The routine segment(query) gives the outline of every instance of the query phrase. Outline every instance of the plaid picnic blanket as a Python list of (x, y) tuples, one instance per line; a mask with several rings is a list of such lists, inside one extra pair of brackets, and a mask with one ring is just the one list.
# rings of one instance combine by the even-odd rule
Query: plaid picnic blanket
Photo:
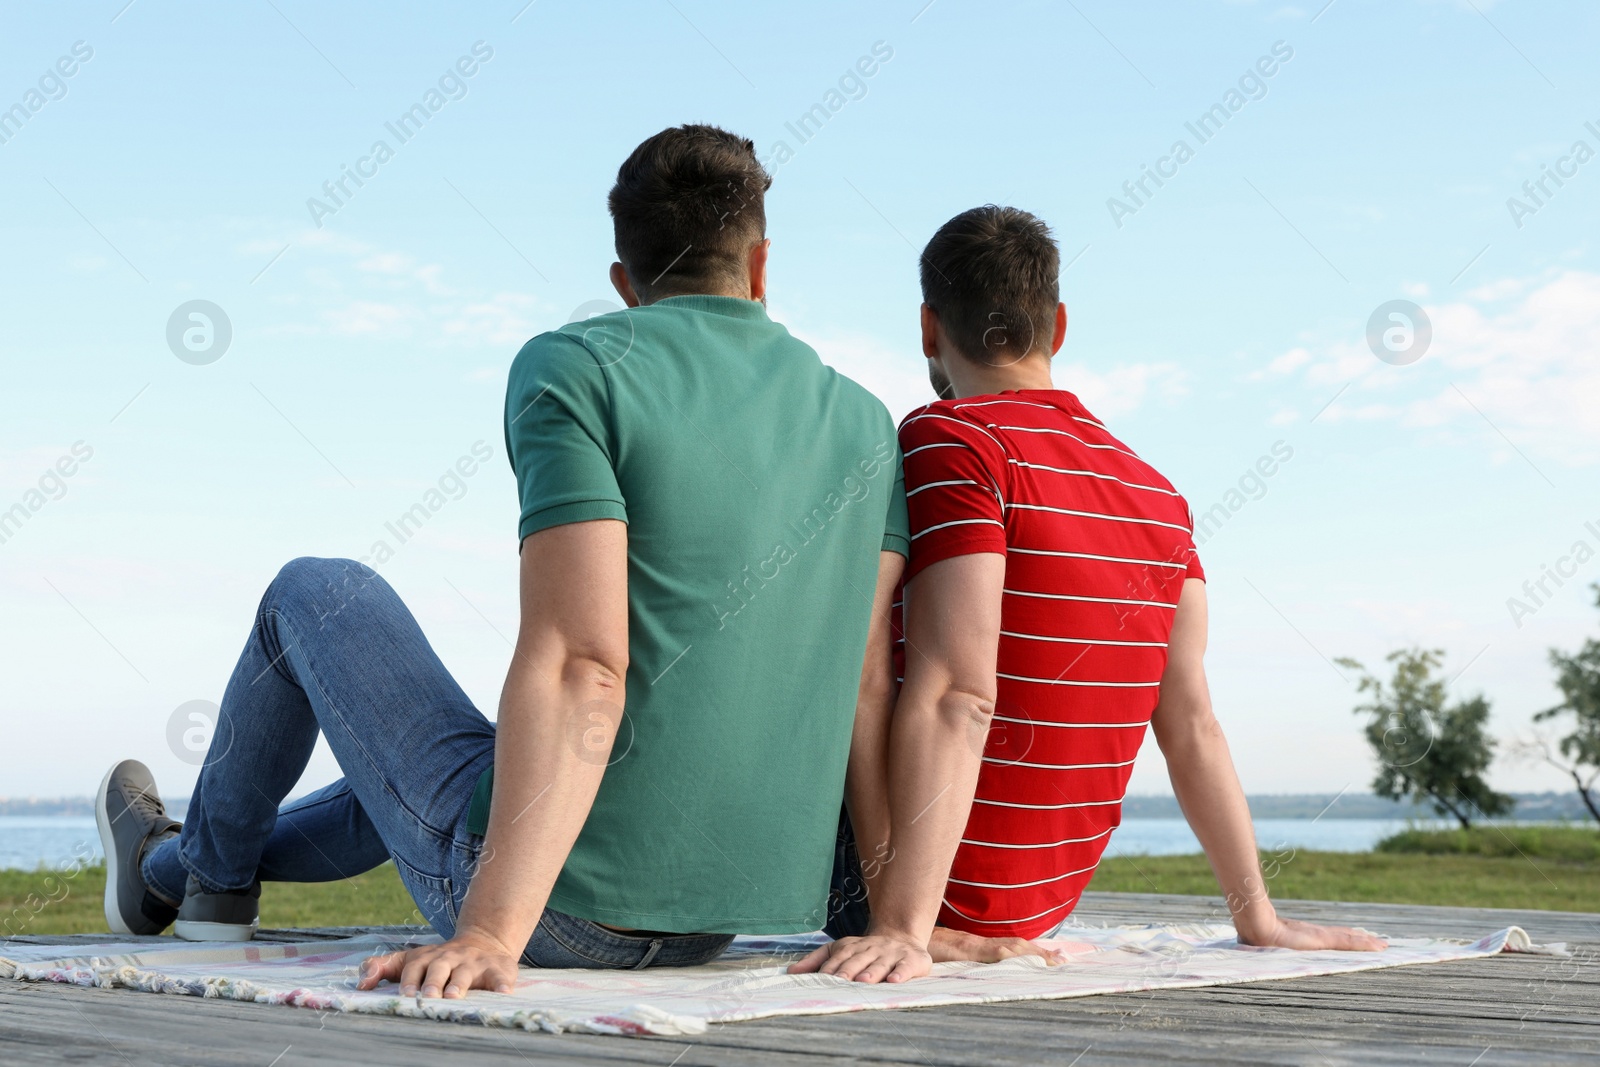
[(775, 938), (739, 937), (724, 957), (706, 966), (638, 971), (522, 970), (514, 991), (504, 994), (476, 991), (457, 1001), (400, 997), (392, 985), (365, 992), (355, 990), (357, 967), (368, 956), (439, 939), (431, 933), (372, 934), (302, 943), (189, 943), (172, 941), (60, 946), (0, 943), (0, 978), (128, 988), (150, 992), (228, 998), (318, 1010), (418, 1017), (559, 1032), (677, 1035), (704, 1033), (708, 1025), (779, 1016), (1081, 997), (1098, 994), (1223, 985), (1429, 963), (1514, 952), (1564, 955), (1563, 946), (1535, 946), (1521, 928), (1511, 927), (1474, 941), (1395, 937), (1383, 953), (1299, 951), (1241, 946), (1226, 924), (1062, 928), (1046, 942), (1066, 954), (1066, 963), (1052, 966), (1033, 956), (992, 964), (940, 963), (929, 977), (898, 985), (866, 985), (819, 974), (787, 975), (784, 967), (822, 942), (822, 934)]

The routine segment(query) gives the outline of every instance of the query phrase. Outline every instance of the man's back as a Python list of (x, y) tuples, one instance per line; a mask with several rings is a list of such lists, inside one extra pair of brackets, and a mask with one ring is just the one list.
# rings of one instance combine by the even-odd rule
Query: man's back
[(768, 319), (760, 303), (730, 297), (686, 296), (587, 320), (529, 341), (513, 367), (507, 398), (507, 439), (523, 498), (520, 537), (561, 523), (610, 518), (628, 522), (629, 665), (627, 711), (595, 804), (549, 901), (552, 908), (595, 921), (657, 930), (799, 932), (820, 924), (880, 548), (906, 551), (894, 426), (882, 404)]
[(1132, 765), (1156, 703), (1175, 606), (1185, 578), (1204, 576), (1194, 552), (1188, 507), (1167, 481), (1118, 441), (1069, 392), (1031, 390), (934, 403), (906, 418), (900, 430), (915, 551), (906, 578), (943, 559), (979, 551), (1007, 555), (998, 658), (998, 699), (970, 817), (947, 886), (940, 924), (992, 936), (1038, 936), (1067, 915), (1090, 879), (1115, 825)]

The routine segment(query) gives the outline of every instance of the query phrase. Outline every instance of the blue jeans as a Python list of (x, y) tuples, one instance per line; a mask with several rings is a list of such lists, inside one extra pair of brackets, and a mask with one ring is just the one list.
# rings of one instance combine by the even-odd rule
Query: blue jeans
[[(149, 851), (141, 868), (147, 883), (160, 894), (181, 901), (189, 874), (208, 892), (246, 888), (256, 881), (320, 882), (351, 877), (391, 860), (423, 917), (442, 937), (451, 937), (484, 840), (465, 829), (470, 799), (479, 776), (493, 764), (495, 730), (454, 681), (393, 589), (372, 570), (351, 560), (300, 558), (286, 565), (264, 593), (253, 630), (225, 691), (213, 737), (180, 835)], [(526, 966), (610, 968), (697, 964), (719, 957), (733, 938), (723, 934), (622, 933), (547, 908), (522, 955)], [(294, 802), (280, 806), (307, 766), (319, 733), (326, 738), (344, 777)]]
[(828, 904), (828, 919), (823, 928), (825, 933), (834, 939), (865, 935), (870, 921), (870, 909), (868, 904), (865, 881), (857, 844), (847, 810), (841, 811)]

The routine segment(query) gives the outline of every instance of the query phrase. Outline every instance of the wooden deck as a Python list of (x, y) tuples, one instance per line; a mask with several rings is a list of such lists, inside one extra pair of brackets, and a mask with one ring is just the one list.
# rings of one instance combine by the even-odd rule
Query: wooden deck
[[(351, 1016), (216, 1000), (0, 981), (0, 1063), (102, 1063), (270, 1067), (339, 1063), (388, 1065), (527, 1064), (794, 1065), (861, 1063), (948, 1065), (1251, 1064), (1439, 1064), (1457, 1066), (1600, 1064), (1600, 914), (1281, 902), (1286, 916), (1355, 923), (1392, 935), (1477, 937), (1511, 924), (1524, 926), (1536, 942), (1566, 941), (1575, 954), (1571, 959), (1512, 956), (1230, 987), (1091, 997), (1075, 1000), (769, 1020), (720, 1026), (698, 1039), (535, 1034), (408, 1019)], [(1088, 922), (1139, 922), (1215, 918), (1218, 902), (1209, 898), (1089, 893), (1078, 912)]]

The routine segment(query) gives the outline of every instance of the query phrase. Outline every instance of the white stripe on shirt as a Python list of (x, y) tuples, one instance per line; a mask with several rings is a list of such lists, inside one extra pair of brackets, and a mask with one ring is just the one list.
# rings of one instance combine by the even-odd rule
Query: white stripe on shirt
[(1068, 770), (1120, 768), (1130, 766), (1136, 761), (1132, 759), (1122, 762), (1057, 765), (1030, 763), (985, 756), (983, 762), (1012, 767), (1023, 767), (1033, 769)]
[(997, 438), (982, 426), (967, 420), (944, 415), (930, 413), (918, 415), (908, 419), (901, 426), (902, 430), (913, 423), (927, 419), (953, 422), (960, 426), (980, 432), (1005, 453)]
[(1085, 517), (1097, 518), (1113, 521), (1160, 526), (1177, 530), (1186, 533), (1193, 533), (1188, 526), (1151, 519), (1051, 507), (1043, 505), (1013, 503), (1005, 505), (1007, 509), (1019, 509)]
[(905, 458), (927, 449), (950, 447), (961, 447), (971, 450), (971, 446), (964, 442), (936, 442), (923, 445), (904, 453)]
[(963, 838), (960, 844), (1010, 849), (1029, 849), (1052, 848), (1068, 844), (1083, 843), (1098, 840), (1111, 834), (1116, 827), (1109, 827), (1101, 832), (1087, 837), (1064, 839), (1060, 841), (1032, 844), (1002, 843)]
[(1129, 482), (1109, 474), (1085, 470), (1058, 468), (1042, 464), (1031, 463), (1013, 459), (1008, 459), (1009, 464), (1020, 467), (1070, 475), (1086, 476), (1116, 482), (1127, 487), (1161, 493), (1175, 498), (1182, 495), (1175, 491), (1158, 487)]
[(1055, 810), (1111, 806), (1121, 805), (1124, 801), (1122, 798), (1104, 801), (1075, 802), (1059, 804), (1030, 804), (979, 798), (975, 797), (972, 803), (1031, 810)]
[(1112, 444), (1100, 444), (1088, 442), (1077, 436), (1066, 431), (1050, 428), (1014, 426), (994, 424), (985, 424), (991, 428), (999, 430), (1021, 432), (1032, 432), (1054, 434), (1068, 437), (1091, 449), (1106, 450), (1111, 450), (1138, 460), (1140, 458), (1132, 452)]
[(907, 498), (915, 495), (927, 489), (945, 486), (968, 485), (976, 486), (980, 484), (970, 479), (955, 479), (925, 483), (910, 491), (906, 494)]
[(1076, 558), (1141, 565), (1147, 567), (1170, 568), (1175, 570), (1186, 569), (1186, 563), (1169, 560), (1148, 560), (1144, 559), (1062, 551), (1033, 549), (1010, 547), (1009, 552), (1018, 554)]
[[(1048, 884), (1095, 870), (1098, 865), (1098, 861), (1094, 865), (1049, 878), (1023, 883), (984, 883), (951, 878), (949, 882), (956, 884), (974, 887), (992, 889), (1014, 889), (1031, 887)], [(977, 922), (982, 920), (968, 920)]]
[[(1057, 905), (1035, 915), (1023, 918), (998, 920), (982, 920), (967, 915), (956, 908), (946, 898), (942, 902), (946, 907), (969, 922), (990, 925), (1005, 925), (1029, 922), (1063, 909), (1072, 907), (1075, 902), (1070, 900)], [(1071, 875), (1062, 875), (1063, 878)]]
[(1011, 680), (1041, 684), (1088, 687), (1129, 688), (1156, 687), (1160, 685), (1160, 681), (1139, 682), (1084, 681), (1056, 679), (1052, 680), (997, 672), (997, 677)]
[(1037, 726), (1063, 728), (1101, 729), (1122, 728), (1141, 728), (1149, 725), (1149, 720), (1126, 723), (1085, 723), (1038, 720), (1012, 717), (995, 714), (991, 717), (995, 720)]
[(1168, 642), (1117, 641), (1080, 639), (1029, 634), (1000, 630), (1001, 636), (1030, 640), (1036, 640), (1049, 642), (1105, 646), (1142, 647), (1168, 647)]
[(1050, 405), (1007, 398), (980, 402), (966, 403), (954, 405), (957, 410), (966, 408), (987, 406), (1006, 403), (1045, 409), (1053, 411), (1060, 410)]
[(1002, 592), (1011, 595), (1060, 600), (1150, 606), (1176, 609), (1177, 604), (1150, 600), (1124, 599), (1058, 594), (1051, 594), (1039, 592), (1015, 590), (1007, 588)]
[(959, 520), (933, 525), (913, 535), (911, 539), (913, 541), (927, 534), (942, 529), (956, 526), (972, 524), (991, 524), (1004, 528), (1002, 523), (996, 520), (988, 519), (968, 519), (966, 520)]

